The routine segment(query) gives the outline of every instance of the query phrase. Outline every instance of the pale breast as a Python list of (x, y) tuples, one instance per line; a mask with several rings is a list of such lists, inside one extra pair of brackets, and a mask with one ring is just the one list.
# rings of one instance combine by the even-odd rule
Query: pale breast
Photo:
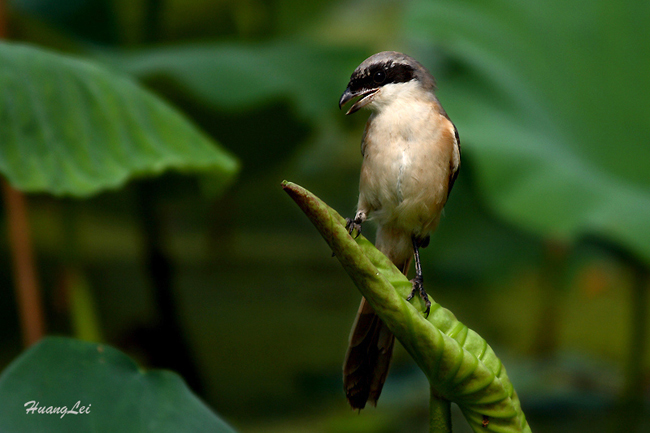
[(360, 192), (371, 206), (371, 216), (381, 225), (399, 226), (413, 233), (426, 233), (435, 227), (446, 200), (450, 168), (450, 161), (453, 156), (454, 141), (451, 123), (430, 104), (410, 104), (391, 108), (372, 115), (364, 136), (364, 158), (361, 175)]

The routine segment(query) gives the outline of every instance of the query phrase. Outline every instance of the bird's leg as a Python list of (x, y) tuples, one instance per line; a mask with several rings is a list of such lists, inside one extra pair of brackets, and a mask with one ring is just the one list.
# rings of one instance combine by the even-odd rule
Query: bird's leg
[(346, 229), (351, 236), (355, 229), (357, 233), (355, 239), (361, 234), (362, 227), (362, 223), (368, 218), (365, 212), (359, 209), (356, 214), (354, 219), (346, 218)]
[[(425, 317), (428, 317), (430, 311), (431, 303), (427, 294), (423, 286), (423, 278), (420, 259), (419, 252), (419, 248), (422, 242), (412, 235), (412, 243), (414, 252), (415, 262), (415, 269), (416, 273), (415, 277), (411, 280), (413, 287), (411, 292), (407, 299), (407, 300), (411, 300), (417, 292), (420, 296), (424, 301), (426, 306)], [(427, 243), (428, 245), (428, 238)]]

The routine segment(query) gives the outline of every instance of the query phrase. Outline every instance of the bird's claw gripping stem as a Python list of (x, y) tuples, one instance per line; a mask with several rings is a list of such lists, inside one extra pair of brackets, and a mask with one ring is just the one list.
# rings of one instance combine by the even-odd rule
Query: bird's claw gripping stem
[(416, 277), (411, 280), (413, 287), (411, 292), (407, 298), (407, 301), (410, 301), (414, 297), (416, 293), (419, 293), (420, 297), (424, 300), (426, 308), (424, 313), (427, 318), (430, 312), (431, 302), (428, 295), (423, 286), (423, 279), (421, 275), (416, 275)]
[(355, 240), (361, 233), (362, 229), (362, 224), (361, 226), (362, 220), (359, 218), (352, 219), (350, 218), (346, 218), (346, 229), (351, 236), (352, 236), (354, 231), (358, 233), (354, 236)]

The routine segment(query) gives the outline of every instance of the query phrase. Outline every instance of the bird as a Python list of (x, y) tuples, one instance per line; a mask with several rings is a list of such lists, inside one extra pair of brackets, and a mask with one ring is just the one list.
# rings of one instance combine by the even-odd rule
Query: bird
[[(373, 219), (377, 226), (375, 246), (391, 260), (406, 276), (415, 257), (415, 276), (411, 281), (413, 286), (408, 301), (418, 293), (426, 304), (425, 316), (429, 314), (431, 303), (424, 288), (419, 249), (429, 245), (430, 235), (438, 226), (442, 212), (459, 172), (461, 156), (461, 149), (458, 131), (435, 95), (436, 83), (431, 73), (411, 56), (395, 51), (385, 51), (370, 56), (355, 69), (339, 102), (339, 109), (358, 97), (345, 114), (350, 115), (363, 108), (371, 109), (363, 134), (361, 148), (363, 159), (360, 172), (358, 205), (354, 218), (346, 218), (346, 227), (351, 236), (355, 231), (359, 236), (364, 221)], [(369, 403), (376, 406), (389, 370), (395, 337), (363, 297), (350, 334), (343, 369), (343, 382), (347, 400), (353, 409), (362, 409)]]

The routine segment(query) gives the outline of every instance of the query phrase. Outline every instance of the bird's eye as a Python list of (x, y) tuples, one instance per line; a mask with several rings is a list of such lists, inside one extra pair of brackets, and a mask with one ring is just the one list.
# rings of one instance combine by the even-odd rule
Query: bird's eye
[(378, 70), (380, 71), (375, 72), (373, 76), (373, 80), (376, 84), (380, 84), (383, 83), (386, 77), (384, 71), (382, 70)]

